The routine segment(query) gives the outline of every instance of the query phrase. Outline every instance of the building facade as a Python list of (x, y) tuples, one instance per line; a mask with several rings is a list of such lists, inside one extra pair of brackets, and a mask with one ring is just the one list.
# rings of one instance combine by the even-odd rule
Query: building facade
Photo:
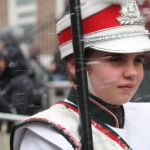
[(8, 14), (7, 7), (8, 5), (7, 0), (0, 0), (0, 29), (4, 27), (8, 24), (8, 16), (7, 18)]
[(0, 0), (0, 29), (1, 29), (6, 26), (19, 26), (23, 28), (25, 32), (24, 31), (25, 34), (24, 43), (29, 44), (33, 43), (37, 44), (40, 48), (42, 54), (54, 54), (57, 48), (56, 48), (57, 43), (56, 30), (56, 21), (59, 16), (63, 10), (62, 6), (63, 0)]
[(55, 0), (38, 0), (37, 3), (38, 7), (37, 12), (37, 31), (35, 33), (37, 36), (37, 42), (40, 47), (42, 50), (42, 52), (46, 54), (46, 53), (51, 52), (53, 55), (56, 49), (56, 42), (57, 38), (56, 33), (56, 26), (55, 9)]

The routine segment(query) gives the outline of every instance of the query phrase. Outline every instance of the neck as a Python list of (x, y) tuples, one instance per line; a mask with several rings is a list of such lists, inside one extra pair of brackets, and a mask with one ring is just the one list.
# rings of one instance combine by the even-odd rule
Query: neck
[[(93, 95), (89, 94), (89, 98), (90, 108), (91, 116), (96, 118), (101, 121), (114, 127), (121, 128), (123, 127), (124, 123), (124, 110), (122, 105), (115, 105), (109, 104), (105, 102), (97, 97)], [(67, 100), (71, 101), (73, 103), (77, 106), (78, 104), (77, 100), (77, 96), (76, 85), (74, 84), (72, 84), (73, 87), (71, 89), (68, 95)], [(118, 118), (118, 122), (117, 120)]]

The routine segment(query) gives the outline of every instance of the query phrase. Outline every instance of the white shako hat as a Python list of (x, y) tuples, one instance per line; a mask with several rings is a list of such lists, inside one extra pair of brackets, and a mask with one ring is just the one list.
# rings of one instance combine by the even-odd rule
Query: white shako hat
[[(90, 47), (96, 50), (108, 52), (119, 53), (130, 53), (148, 51), (150, 50), (149, 32), (145, 29), (144, 24), (143, 18), (142, 18), (137, 4), (143, 4), (143, 0), (89, 0), (85, 5), (81, 7), (82, 17), (83, 34), (84, 38), (84, 44), (85, 48)], [(61, 55), (61, 59), (73, 53), (72, 38), (71, 28), (70, 15), (67, 15), (57, 23), (57, 33), (59, 42), (59, 46)]]

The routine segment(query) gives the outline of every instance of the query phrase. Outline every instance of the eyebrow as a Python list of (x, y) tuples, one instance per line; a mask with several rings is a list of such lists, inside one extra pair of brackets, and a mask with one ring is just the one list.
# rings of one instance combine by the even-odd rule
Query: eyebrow
[[(106, 59), (110, 57), (126, 57), (126, 55), (125, 54), (113, 53), (111, 54), (107, 54), (100, 58), (101, 59)], [(145, 53), (141, 54), (140, 54), (134, 57), (144, 57), (145, 55)]]
[(116, 53), (111, 53), (109, 54), (103, 54), (105, 55), (100, 58), (101, 59), (106, 59), (111, 57), (115, 57), (113, 56), (118, 57), (125, 57), (127, 55)]

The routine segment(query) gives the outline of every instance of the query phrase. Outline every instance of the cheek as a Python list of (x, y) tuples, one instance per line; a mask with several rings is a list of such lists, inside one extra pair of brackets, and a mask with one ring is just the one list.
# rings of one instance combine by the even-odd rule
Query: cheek
[(106, 83), (108, 79), (109, 80), (114, 79), (114, 80), (118, 78), (119, 77), (121, 73), (118, 69), (114, 69), (111, 67), (106, 66), (102, 66), (102, 65), (98, 67), (95, 65), (96, 66), (92, 67), (92, 70), (91, 74), (94, 74), (92, 75), (104, 81), (105, 78), (106, 82), (105, 80)]
[(94, 65), (92, 68), (92, 72), (90, 73), (90, 77), (93, 88), (95, 87), (96, 90), (96, 88), (99, 89), (103, 89), (103, 87), (108, 86), (113, 87), (116, 83), (117, 79), (119, 79), (121, 73), (117, 70), (116, 70), (111, 67), (111, 68), (107, 66), (99, 66), (98, 68), (98, 65)]

